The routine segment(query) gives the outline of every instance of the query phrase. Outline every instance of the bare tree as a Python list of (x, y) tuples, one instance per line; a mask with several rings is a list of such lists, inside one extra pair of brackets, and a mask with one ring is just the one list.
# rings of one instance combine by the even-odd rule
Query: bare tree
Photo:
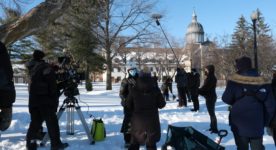
[[(112, 71), (112, 61), (118, 51), (122, 46), (130, 43), (135, 40), (140, 40), (144, 38), (151, 33), (147, 30), (153, 22), (150, 16), (154, 5), (153, 1), (145, 0), (97, 0), (97, 4), (99, 20), (97, 27), (93, 32), (97, 35), (101, 45), (104, 51), (107, 64), (107, 68), (106, 87), (107, 91), (112, 89), (111, 73)], [(130, 33), (131, 35), (125, 42), (121, 43), (116, 43), (118, 37), (122, 36), (124, 33)]]
[[(12, 22), (7, 23), (0, 26), (0, 40), (7, 45), (8, 45), (18, 40), (31, 35), (35, 34), (44, 29), (47, 25), (55, 20), (62, 15), (65, 10), (70, 6), (71, 2), (71, 0), (45, 0), (45, 2), (40, 3), (40, 4), (32, 9), (24, 15), (18, 19)], [(3, 3), (0, 4), (1, 5), (3, 5)]]

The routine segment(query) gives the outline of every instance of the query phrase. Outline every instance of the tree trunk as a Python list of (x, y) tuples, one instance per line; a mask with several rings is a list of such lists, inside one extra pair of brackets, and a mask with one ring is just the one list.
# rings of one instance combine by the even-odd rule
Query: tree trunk
[(37, 6), (32, 9), (27, 13), (23, 16), (18, 19), (17, 21), (5, 24), (0, 26), (0, 40), (7, 45), (8, 45), (18, 40), (23, 38), (37, 33), (47, 27), (47, 25), (54, 21), (64, 13), (67, 8), (71, 5), (71, 0), (45, 0), (47, 1), (41, 3)]
[(107, 52), (107, 67), (106, 82), (106, 90), (112, 90), (112, 78), (111, 74), (112, 70), (112, 60), (110, 54), (111, 56), (110, 52)]

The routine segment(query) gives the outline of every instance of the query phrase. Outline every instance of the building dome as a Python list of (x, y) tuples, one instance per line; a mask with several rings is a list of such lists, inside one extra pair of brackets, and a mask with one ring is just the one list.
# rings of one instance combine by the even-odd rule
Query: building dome
[(196, 12), (193, 12), (192, 19), (192, 21), (188, 26), (186, 34), (186, 42), (189, 44), (196, 43), (200, 43), (204, 42), (204, 30), (202, 25), (197, 21), (197, 17), (195, 13)]

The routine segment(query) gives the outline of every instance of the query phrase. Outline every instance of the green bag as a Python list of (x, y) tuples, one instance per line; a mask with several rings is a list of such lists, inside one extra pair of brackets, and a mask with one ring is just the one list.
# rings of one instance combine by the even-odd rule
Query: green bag
[(93, 119), (92, 127), (91, 130), (91, 134), (95, 142), (96, 141), (101, 141), (105, 139), (106, 137), (106, 133), (105, 126), (102, 120), (103, 119)]

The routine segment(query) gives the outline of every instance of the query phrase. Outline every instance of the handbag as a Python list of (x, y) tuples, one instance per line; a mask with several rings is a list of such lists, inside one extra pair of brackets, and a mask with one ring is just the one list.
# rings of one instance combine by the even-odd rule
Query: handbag
[(101, 118), (99, 119), (93, 119), (91, 131), (91, 134), (95, 142), (96, 141), (103, 141), (106, 137), (106, 132), (104, 123)]

